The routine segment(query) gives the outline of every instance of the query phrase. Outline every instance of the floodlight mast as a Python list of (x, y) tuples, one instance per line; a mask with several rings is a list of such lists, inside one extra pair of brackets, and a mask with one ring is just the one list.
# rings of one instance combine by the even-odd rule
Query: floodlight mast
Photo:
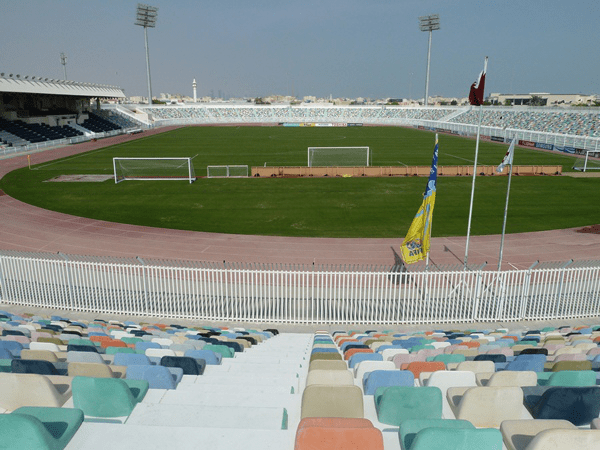
[(151, 80), (150, 71), (149, 54), (148, 43), (147, 28), (153, 28), (156, 26), (157, 14), (158, 8), (144, 4), (138, 3), (137, 8), (135, 25), (144, 27), (144, 31), (147, 69), (148, 97), (148, 104), (152, 105), (152, 99)]
[(60, 55), (61, 63), (63, 65), (64, 73), (64, 79), (66, 82), (67, 78), (67, 72), (66, 67), (67, 61), (67, 57), (63, 51)]
[(431, 54), (432, 31), (439, 30), (440, 28), (440, 22), (438, 13), (433, 15), (423, 16), (419, 17), (419, 21), (420, 31), (429, 31), (429, 38), (428, 49), (427, 64), (426, 79), (425, 94), (424, 105), (428, 106), (429, 88), (430, 58)]

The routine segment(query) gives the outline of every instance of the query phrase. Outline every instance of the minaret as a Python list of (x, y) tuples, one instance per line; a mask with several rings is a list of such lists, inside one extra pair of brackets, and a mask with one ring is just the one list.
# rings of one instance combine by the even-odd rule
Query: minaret
[(197, 88), (196, 80), (194, 78), (192, 83), (193, 89), (193, 100), (195, 104), (197, 101), (197, 92), (196, 88)]

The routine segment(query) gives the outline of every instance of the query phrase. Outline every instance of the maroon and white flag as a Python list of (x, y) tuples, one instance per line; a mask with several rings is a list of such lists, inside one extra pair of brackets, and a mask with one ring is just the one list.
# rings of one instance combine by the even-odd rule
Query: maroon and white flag
[(483, 104), (484, 96), (484, 91), (485, 81), (487, 66), (487, 57), (486, 57), (484, 66), (484, 70), (480, 74), (478, 80), (471, 85), (469, 96), (469, 101), (471, 105), (479, 106)]
[(498, 173), (502, 173), (504, 169), (507, 165), (511, 165), (512, 167), (514, 155), (515, 144), (517, 140), (518, 139), (514, 138), (513, 139), (506, 154), (501, 163), (497, 168), (496, 170)]

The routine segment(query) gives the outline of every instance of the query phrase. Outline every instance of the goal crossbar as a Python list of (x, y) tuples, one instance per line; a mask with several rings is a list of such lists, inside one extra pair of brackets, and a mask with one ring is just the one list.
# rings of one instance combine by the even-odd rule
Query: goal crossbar
[(335, 166), (342, 167), (367, 166), (371, 166), (371, 152), (368, 146), (360, 147), (308, 147), (308, 167), (321, 167)]
[(113, 166), (115, 183), (126, 180), (186, 180), (192, 183), (196, 178), (192, 162), (192, 158), (186, 157), (113, 157)]

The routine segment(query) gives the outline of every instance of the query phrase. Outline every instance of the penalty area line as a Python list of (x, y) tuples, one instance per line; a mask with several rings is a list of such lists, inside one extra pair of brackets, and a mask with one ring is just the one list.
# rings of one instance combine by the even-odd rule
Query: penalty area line
[(452, 157), (462, 160), (472, 163), (474, 163), (474, 160), (466, 159), (467, 158), (458, 157), (458, 156), (447, 153), (443, 153), (443, 155), (451, 156)]

